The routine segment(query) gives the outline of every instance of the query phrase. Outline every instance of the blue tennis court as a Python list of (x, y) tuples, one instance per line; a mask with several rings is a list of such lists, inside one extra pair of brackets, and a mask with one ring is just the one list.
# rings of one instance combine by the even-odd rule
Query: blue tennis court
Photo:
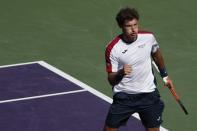
[[(65, 73), (43, 61), (34, 62), (3, 66), (0, 67), (0, 127), (1, 131), (71, 131), (100, 131), (102, 130), (106, 115), (112, 99), (108, 97), (96, 90), (85, 84)], [(126, 126), (121, 128), (120, 131), (145, 131), (139, 119), (133, 116), (132, 116)], [(161, 130), (166, 131), (163, 127)]]

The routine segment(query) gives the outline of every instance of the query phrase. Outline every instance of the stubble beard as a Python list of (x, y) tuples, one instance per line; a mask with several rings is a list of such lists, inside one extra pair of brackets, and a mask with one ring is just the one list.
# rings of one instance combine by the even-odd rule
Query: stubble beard
[(131, 43), (135, 41), (136, 41), (137, 37), (137, 33), (133, 33), (131, 34), (125, 35), (125, 40), (127, 43)]

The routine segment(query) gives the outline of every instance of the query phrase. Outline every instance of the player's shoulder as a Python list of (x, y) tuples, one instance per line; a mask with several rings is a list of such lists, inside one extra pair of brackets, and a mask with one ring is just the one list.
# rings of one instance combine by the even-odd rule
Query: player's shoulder
[(151, 38), (151, 39), (154, 38), (154, 33), (150, 31), (148, 31), (140, 30), (138, 33), (138, 35), (142, 36), (140, 37)]
[(152, 34), (153, 36), (154, 33), (150, 31), (140, 30), (139, 30), (138, 34), (150, 34), (151, 35)]
[(137, 33), (141, 35), (154, 36), (154, 33), (150, 31), (141, 30)]

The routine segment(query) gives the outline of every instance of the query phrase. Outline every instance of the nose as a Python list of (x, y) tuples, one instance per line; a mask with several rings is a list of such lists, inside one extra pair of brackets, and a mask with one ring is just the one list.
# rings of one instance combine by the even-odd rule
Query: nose
[(131, 31), (134, 32), (135, 30), (134, 26), (131, 26)]

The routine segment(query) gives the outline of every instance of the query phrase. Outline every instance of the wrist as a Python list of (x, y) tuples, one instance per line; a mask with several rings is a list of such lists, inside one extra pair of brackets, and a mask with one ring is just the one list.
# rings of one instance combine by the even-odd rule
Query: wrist
[(117, 74), (117, 76), (122, 77), (125, 75), (124, 72), (124, 70), (122, 69), (120, 69)]
[(163, 78), (168, 76), (168, 74), (166, 68), (165, 67), (161, 69), (159, 69), (160, 73), (160, 76)]
[(166, 76), (162, 78), (164, 83), (167, 83), (168, 81), (168, 76)]

